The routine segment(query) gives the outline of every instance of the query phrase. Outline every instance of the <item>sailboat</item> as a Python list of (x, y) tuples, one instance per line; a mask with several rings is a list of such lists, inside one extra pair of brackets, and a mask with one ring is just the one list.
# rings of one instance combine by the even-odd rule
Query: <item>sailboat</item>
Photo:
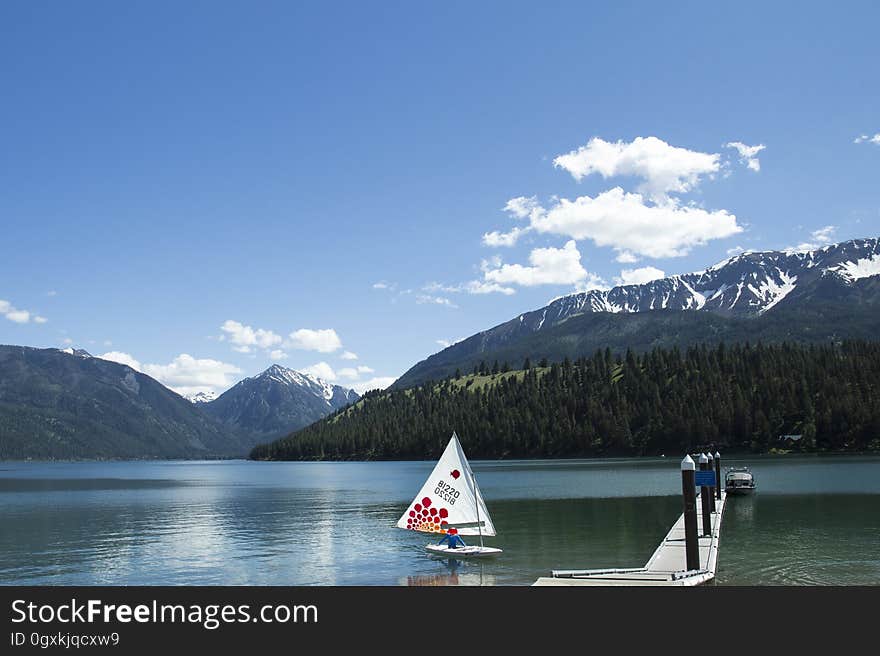
[(502, 553), (502, 549), (483, 545), (483, 536), (496, 536), (496, 531), (457, 435), (453, 433), (448, 445), (422, 488), (397, 522), (397, 527), (441, 536), (447, 534), (469, 536), (479, 536), (480, 546), (460, 546), (454, 549), (447, 544), (429, 544), (424, 548), (432, 554), (455, 558), (492, 556)]

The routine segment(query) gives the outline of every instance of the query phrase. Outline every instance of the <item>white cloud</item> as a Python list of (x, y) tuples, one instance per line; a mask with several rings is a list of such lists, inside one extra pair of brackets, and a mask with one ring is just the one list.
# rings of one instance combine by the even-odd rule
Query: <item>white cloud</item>
[(796, 246), (786, 248), (785, 250), (797, 252), (816, 250), (834, 242), (837, 226), (832, 225), (828, 225), (811, 232), (809, 240), (801, 243)]
[(375, 377), (368, 380), (356, 383), (352, 385), (352, 389), (361, 394), (367, 391), (377, 389), (384, 389), (391, 385), (396, 379), (396, 377)]
[(273, 360), (282, 360), (288, 358), (287, 354), (283, 351), (279, 349), (275, 349), (269, 352), (269, 357)]
[(577, 180), (595, 173), (607, 179), (616, 176), (635, 176), (645, 180), (638, 189), (648, 195), (656, 202), (665, 202), (670, 193), (685, 193), (696, 187), (699, 183), (701, 176), (714, 174), (721, 169), (720, 155), (700, 152), (672, 146), (657, 137), (636, 137), (632, 142), (617, 141), (612, 143), (597, 137), (592, 138), (586, 145), (553, 159), (554, 166), (566, 170)]
[(594, 198), (585, 195), (572, 200), (562, 198), (557, 200), (555, 205), (543, 210), (532, 219), (532, 225), (539, 232), (558, 234), (578, 240), (591, 239), (598, 246), (609, 246), (630, 256), (644, 256), (656, 258), (673, 257), (686, 255), (692, 247), (704, 244), (713, 239), (725, 238), (743, 231), (734, 215), (724, 210), (708, 211), (698, 207), (680, 205), (672, 199), (661, 205), (647, 205), (640, 194), (624, 192), (619, 186), (599, 194)]
[(62, 339), (62, 343), (65, 345), (69, 345), (68, 346), (73, 344), (73, 340), (71, 338), (67, 337), (66, 337)]
[(731, 148), (736, 149), (740, 157), (740, 162), (744, 164), (751, 170), (756, 172), (760, 171), (760, 162), (756, 155), (767, 147), (763, 144), (759, 144), (754, 146), (750, 146), (738, 141), (736, 142), (730, 142), (725, 144), (725, 148)]
[(482, 236), (482, 242), (485, 246), (494, 247), (510, 247), (515, 245), (520, 236), (530, 230), (530, 228), (522, 228), (515, 227), (510, 232), (504, 233), (498, 231), (494, 231), (486, 233)]
[(323, 361), (322, 361), (300, 370), (304, 373), (317, 377), (328, 382), (334, 382), (337, 378), (337, 374), (329, 364)]
[(633, 254), (628, 251), (621, 251), (616, 255), (615, 260), (620, 263), (627, 264), (638, 262), (639, 258)]
[(854, 139), (854, 143), (858, 144), (866, 142), (871, 143), (876, 145), (880, 145), (880, 133), (877, 133), (872, 136), (867, 135), (863, 134)]
[(354, 353), (350, 351), (344, 351), (340, 356), (341, 359), (346, 360), (357, 360), (358, 358), (357, 354)]
[(28, 323), (33, 319), (34, 323), (42, 324), (47, 322), (47, 319), (41, 316), (34, 316), (30, 311), (17, 308), (10, 302), (5, 300), (0, 299), (0, 315), (15, 323)]
[(350, 380), (353, 380), (359, 378), (359, 371), (355, 368), (343, 368), (336, 371), (338, 377)]
[(616, 277), (615, 281), (617, 285), (636, 285), (645, 283), (665, 277), (665, 272), (654, 267), (647, 266), (642, 268), (632, 269), (627, 269), (621, 270), (620, 276)]
[(200, 392), (219, 392), (231, 387), (233, 374), (240, 374), (241, 370), (234, 365), (211, 359), (198, 359), (184, 353), (179, 355), (166, 365), (154, 364), (144, 364), (142, 372), (152, 377), (181, 395), (188, 395)]
[(389, 283), (385, 281), (380, 281), (373, 284), (372, 287), (373, 289), (382, 290), (393, 290), (397, 287), (395, 283)]
[(533, 249), (529, 256), (530, 267), (517, 264), (502, 264), (499, 268), (487, 270), (484, 275), (487, 281), (499, 284), (515, 284), (523, 286), (532, 286), (546, 284), (574, 284), (588, 279), (589, 274), (580, 263), (580, 253), (574, 240), (569, 240), (561, 250), (553, 247)]
[(342, 347), (342, 342), (334, 329), (300, 329), (289, 334), (290, 344), (293, 348), (316, 351), (323, 353), (329, 353), (337, 350)]
[[(493, 293), (500, 293), (506, 295), (511, 295), (515, 293), (515, 289), (496, 284), (478, 280), (474, 280), (454, 285), (445, 285), (434, 282), (430, 283), (422, 289), (428, 292), (465, 293), (479, 295)], [(481, 268), (484, 273), (491, 268), (498, 268), (501, 264), (501, 258), (493, 258), (493, 263), (490, 265), (485, 259)]]
[(529, 217), (532, 211), (540, 207), (536, 196), (526, 197), (521, 196), (508, 200), (503, 210), (515, 218), (522, 219)]
[(16, 323), (28, 323), (30, 320), (30, 312), (26, 310), (13, 309), (5, 313), (5, 318)]
[(459, 307), (446, 297), (435, 296), (426, 294), (420, 294), (416, 296), (416, 304), (431, 304), (440, 305), (452, 308), (457, 308)]
[(361, 374), (375, 373), (374, 369), (371, 368), (367, 366), (361, 365), (360, 364), (357, 368), (358, 373)]
[(98, 358), (115, 362), (126, 365), (138, 371), (142, 371), (142, 363), (128, 353), (116, 351), (111, 351), (98, 356)]
[(234, 350), (245, 353), (250, 352), (252, 347), (267, 349), (279, 344), (282, 342), (282, 337), (270, 330), (256, 329), (233, 320), (227, 320), (221, 327), (221, 331), (225, 333), (231, 343), (235, 344)]
[(743, 252), (744, 252), (744, 248), (738, 245), (737, 246), (730, 248), (726, 250), (726, 254), (729, 256), (734, 256)]

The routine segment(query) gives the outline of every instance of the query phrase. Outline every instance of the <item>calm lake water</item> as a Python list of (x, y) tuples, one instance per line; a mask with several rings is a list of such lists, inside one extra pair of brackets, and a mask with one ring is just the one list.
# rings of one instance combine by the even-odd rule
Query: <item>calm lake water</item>
[[(527, 585), (554, 569), (643, 565), (681, 511), (678, 458), (656, 459), (472, 462), (499, 535), (486, 543), (504, 547), (504, 556), (488, 562), (452, 564), (431, 558), (422, 550), (429, 537), (393, 528), (395, 523), (434, 465), (428, 462), (349, 463), (161, 462), (70, 463), (0, 463), (0, 584), (66, 584), (421, 585)], [(755, 497), (730, 498), (722, 532), (718, 584), (880, 584), (880, 456), (786, 456), (724, 461), (724, 465), (750, 464), (760, 486)]]

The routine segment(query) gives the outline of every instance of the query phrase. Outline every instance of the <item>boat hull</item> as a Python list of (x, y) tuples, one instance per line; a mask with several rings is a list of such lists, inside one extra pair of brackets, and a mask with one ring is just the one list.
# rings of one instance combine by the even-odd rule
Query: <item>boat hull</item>
[(756, 489), (755, 487), (730, 487), (725, 489), (725, 493), (730, 496), (743, 496), (750, 495), (754, 493)]
[(479, 558), (496, 556), (502, 553), (502, 549), (493, 547), (477, 546), (471, 546), (452, 548), (446, 545), (430, 544), (424, 547), (430, 554), (450, 558)]

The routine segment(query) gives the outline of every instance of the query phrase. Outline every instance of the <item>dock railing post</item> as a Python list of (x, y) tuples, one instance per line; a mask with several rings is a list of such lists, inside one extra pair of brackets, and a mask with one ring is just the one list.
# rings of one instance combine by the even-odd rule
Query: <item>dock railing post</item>
[(716, 476), (716, 486), (715, 490), (716, 494), (716, 497), (719, 501), (721, 498), (721, 455), (717, 450), (714, 455), (714, 461)]
[[(705, 486), (701, 486), (700, 491), (702, 511), (702, 515), (703, 535), (711, 535), (711, 513), (709, 501), (709, 489)], [(702, 452), (698, 458), (700, 471), (704, 471), (708, 470), (708, 457)]]
[(681, 462), (682, 489), (684, 510), (683, 516), (684, 520), (685, 534), (686, 571), (699, 570), (699, 552), (697, 530), (695, 479), (695, 463), (688, 454)]
[[(716, 513), (715, 498), (715, 492), (716, 486), (712, 486), (708, 488), (708, 493), (710, 504), (710, 509), (711, 513)], [(707, 470), (714, 472), (714, 460), (713, 456), (711, 452), (707, 453), (708, 465)], [(716, 484), (717, 486), (717, 479)]]

